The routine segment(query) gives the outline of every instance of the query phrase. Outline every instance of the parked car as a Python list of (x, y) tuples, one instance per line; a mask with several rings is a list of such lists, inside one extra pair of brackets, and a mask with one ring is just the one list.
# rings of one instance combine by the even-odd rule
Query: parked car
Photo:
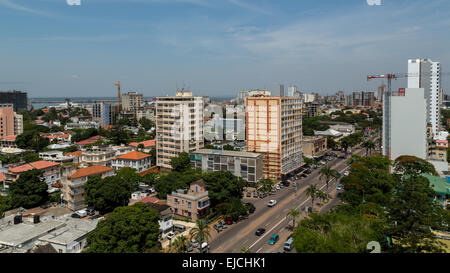
[(255, 209), (256, 209), (254, 205), (251, 203), (245, 203), (249, 205), (249, 213), (254, 213)]
[(224, 221), (220, 221), (219, 224), (222, 225), (222, 229), (226, 229), (228, 226)]
[(246, 197), (251, 197), (251, 192), (249, 190), (246, 195)]
[(288, 187), (290, 184), (290, 182), (288, 181), (284, 181), (283, 180), (282, 185)]
[(256, 236), (260, 236), (265, 233), (266, 230), (263, 228), (258, 228), (255, 233)]
[(268, 243), (271, 245), (274, 245), (279, 239), (279, 235), (277, 234), (273, 234)]
[(337, 190), (342, 190), (342, 185), (339, 184), (337, 187)]
[(255, 198), (258, 198), (258, 192), (255, 191), (253, 194), (254, 199)]
[(261, 198), (264, 198), (268, 195), (266, 193), (262, 193), (258, 196)]
[(217, 223), (219, 224), (214, 224), (214, 230), (215, 228), (218, 232), (222, 231), (223, 227), (222, 227), (221, 223)]
[(208, 243), (204, 242), (204, 244), (203, 242), (200, 248), (199, 246), (199, 252), (202, 253), (208, 253), (209, 251), (209, 247)]
[(277, 184), (275, 187), (276, 190), (280, 190), (280, 188), (281, 190), (280, 185)]
[(312, 171), (312, 169), (310, 168), (305, 171), (306, 174), (310, 174)]
[(191, 243), (189, 243), (189, 245), (187, 249), (187, 252), (192, 252), (193, 251), (193, 247)]
[(171, 232), (167, 233), (166, 237), (170, 240), (174, 238), (175, 234), (174, 232), (170, 231)]
[(91, 216), (95, 214), (95, 209), (93, 207), (89, 207), (86, 209), (87, 215)]
[(287, 251), (291, 251), (293, 247), (293, 238), (288, 238), (288, 239), (285, 243), (283, 249)]
[(232, 220), (229, 218), (228, 218), (224, 219), (224, 220), (227, 225), (231, 225), (232, 224)]
[(77, 213), (80, 217), (81, 218), (85, 217), (87, 216), (87, 212), (86, 209), (83, 209), (76, 212), (76, 215)]
[(349, 175), (349, 171), (345, 171), (343, 174), (344, 176), (348, 176)]
[(81, 218), (81, 217), (78, 213), (74, 213), (70, 216), (73, 218)]
[(193, 248), (197, 248), (199, 245), (199, 243), (194, 239), (192, 239), (191, 242), (191, 244)]
[(278, 202), (275, 200), (270, 200), (268, 203), (268, 207), (272, 207)]

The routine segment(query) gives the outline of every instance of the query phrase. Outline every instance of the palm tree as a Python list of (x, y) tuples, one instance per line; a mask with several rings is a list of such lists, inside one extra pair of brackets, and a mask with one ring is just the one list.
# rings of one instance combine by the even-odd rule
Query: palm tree
[(178, 253), (185, 253), (187, 250), (189, 243), (188, 238), (182, 235), (180, 236), (179, 236), (170, 244), (170, 248), (173, 252)]
[(366, 155), (367, 157), (369, 153), (370, 155), (371, 150), (375, 148), (375, 143), (369, 140), (365, 142), (361, 145), (361, 146), (366, 149)]
[(312, 202), (312, 206), (311, 209), (313, 209), (314, 201), (317, 197), (317, 194), (318, 190), (316, 186), (314, 185), (310, 185), (306, 190), (306, 195), (310, 197)]
[(297, 208), (292, 208), (287, 214), (287, 216), (292, 216), (293, 224), (293, 226), (291, 227), (295, 228), (295, 222), (296, 218), (300, 216), (300, 213)]
[(332, 168), (328, 165), (327, 165), (321, 169), (319, 173), (320, 173), (319, 179), (325, 178), (325, 180), (327, 188), (327, 193), (328, 191), (328, 186), (331, 179), (331, 178), (335, 178), (337, 174), (336, 170), (330, 169)]
[(191, 229), (190, 232), (191, 238), (195, 238), (199, 243), (200, 245), (200, 247), (203, 242), (209, 242), (209, 240), (211, 237), (210, 232), (210, 228), (208, 224), (207, 225), (206, 220), (201, 219), (197, 219), (196, 222), (196, 226)]
[(317, 193), (317, 197), (322, 200), (322, 202), (327, 199), (328, 199), (328, 194), (327, 194), (324, 192), (320, 190), (318, 190)]

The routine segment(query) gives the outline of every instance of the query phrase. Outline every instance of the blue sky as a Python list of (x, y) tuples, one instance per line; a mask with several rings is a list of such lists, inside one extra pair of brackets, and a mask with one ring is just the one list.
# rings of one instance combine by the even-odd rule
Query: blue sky
[[(114, 81), (120, 80), (124, 91), (135, 90), (149, 96), (173, 94), (175, 89), (185, 86), (198, 95), (231, 96), (242, 90), (257, 88), (274, 88), (277, 83), (294, 84), (301, 90), (329, 94), (342, 90), (346, 92), (375, 89), (380, 82), (365, 82), (366, 74), (407, 73), (407, 58), (427, 58), (440, 62), (444, 73), (450, 65), (450, 0), (382, 0), (382, 6), (369, 6), (365, 0), (202, 0), (81, 0), (81, 6), (70, 6), (63, 0), (0, 0), (0, 89), (18, 89), (28, 91), (30, 97), (48, 97), (115, 96)], [(446, 91), (450, 88), (450, 77), (441, 77)], [(393, 86), (404, 87), (406, 80), (400, 80)]]

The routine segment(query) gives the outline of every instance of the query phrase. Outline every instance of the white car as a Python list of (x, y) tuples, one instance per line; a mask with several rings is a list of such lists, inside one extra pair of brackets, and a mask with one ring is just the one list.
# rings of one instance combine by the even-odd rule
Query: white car
[(270, 200), (268, 203), (268, 207), (272, 207), (278, 202), (275, 200)]
[(349, 175), (349, 171), (345, 171), (343, 174), (344, 176), (348, 176)]
[(280, 188), (281, 190), (280, 185), (276, 185), (275, 188), (276, 190), (280, 190)]
[(170, 231), (167, 235), (167, 237), (170, 241), (173, 237), (174, 239), (175, 233), (171, 231), (171, 233)]

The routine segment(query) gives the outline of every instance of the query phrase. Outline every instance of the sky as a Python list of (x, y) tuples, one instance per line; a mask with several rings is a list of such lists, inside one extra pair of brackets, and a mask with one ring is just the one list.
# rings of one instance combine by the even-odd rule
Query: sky
[[(0, 90), (24, 90), (32, 97), (83, 97), (116, 96), (116, 86), (112, 83), (120, 80), (123, 92), (138, 91), (147, 97), (173, 95), (176, 89), (186, 88), (196, 95), (223, 96), (235, 96), (241, 90), (264, 88), (275, 90), (275, 84), (296, 85), (300, 91), (331, 95), (342, 89), (349, 94), (354, 91), (375, 90), (382, 80), (367, 82), (366, 76), (370, 74), (406, 73), (408, 58), (429, 58), (440, 63), (444, 74), (450, 65), (450, 0), (381, 0), (381, 5), (369, 5), (367, 0), (128, 0), (0, 0)], [(450, 78), (442, 75), (442, 86), (446, 91), (450, 89)], [(406, 79), (400, 79), (393, 83), (394, 88), (406, 86)]]

